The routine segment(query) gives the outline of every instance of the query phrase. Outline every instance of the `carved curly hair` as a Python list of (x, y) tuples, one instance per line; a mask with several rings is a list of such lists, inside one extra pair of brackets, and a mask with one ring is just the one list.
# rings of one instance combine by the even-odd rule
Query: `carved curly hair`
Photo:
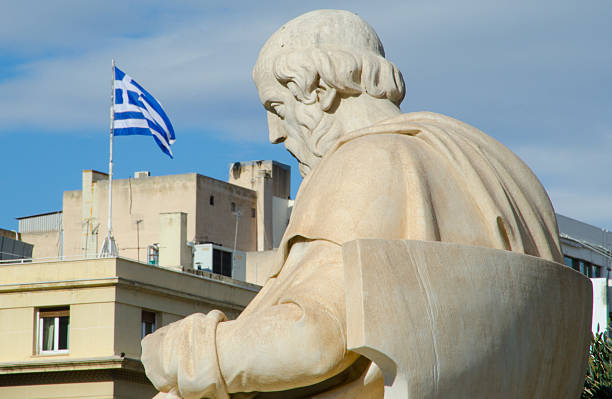
[[(333, 87), (340, 93), (348, 95), (358, 95), (364, 93), (376, 98), (385, 98), (399, 106), (405, 95), (405, 87), (402, 75), (398, 68), (383, 57), (367, 51), (350, 52), (342, 49), (309, 48), (304, 50), (295, 51), (279, 54), (273, 62), (273, 74), (279, 82), (290, 89), (299, 101), (309, 104), (316, 101), (316, 95), (315, 90), (322, 80), (329, 86)], [(288, 85), (289, 81), (296, 85)]]

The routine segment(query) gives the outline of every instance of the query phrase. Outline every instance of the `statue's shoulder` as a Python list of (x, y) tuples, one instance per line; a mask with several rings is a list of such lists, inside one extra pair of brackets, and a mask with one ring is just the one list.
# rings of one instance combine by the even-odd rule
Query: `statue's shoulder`
[(456, 139), (460, 137), (463, 142), (470, 142), (482, 148), (488, 148), (496, 151), (500, 150), (505, 151), (509, 151), (501, 143), (486, 133), (474, 126), (450, 116), (433, 112), (423, 111), (400, 115), (396, 121), (400, 123), (418, 126), (425, 135), (444, 136)]
[(456, 138), (460, 137), (464, 140), (470, 141), (478, 145), (491, 146), (498, 147), (500, 143), (484, 132), (474, 126), (450, 116), (438, 113), (425, 111), (404, 114), (395, 119), (394, 122), (401, 125), (418, 127), (421, 131), (421, 139), (428, 135), (439, 136), (441, 135)]
[(359, 178), (372, 175), (381, 177), (387, 172), (393, 173), (397, 171), (398, 165), (405, 164), (415, 157), (419, 151), (430, 151), (422, 146), (425, 144), (411, 135), (381, 131), (357, 136), (344, 141), (333, 150), (325, 156), (317, 168), (324, 175), (334, 174), (341, 169), (345, 179), (352, 175)]
[(372, 145), (372, 143), (395, 143), (399, 142), (410, 143), (414, 143), (414, 141), (404, 140), (409, 137), (421, 137), (424, 135), (436, 134), (439, 130), (449, 133), (467, 134), (473, 136), (487, 136), (475, 127), (449, 116), (438, 113), (423, 111), (399, 115), (372, 125), (349, 133), (338, 141), (332, 149), (331, 153), (335, 152), (342, 147), (344, 151), (353, 150), (357, 150), (362, 146)]
[(385, 153), (393, 150), (398, 143), (403, 143), (407, 144), (411, 142), (411, 138), (419, 134), (422, 128), (415, 122), (402, 120), (404, 115), (399, 116), (352, 132), (350, 132), (337, 141), (325, 157), (335, 159), (348, 157), (349, 158), (373, 152)]
[(412, 123), (419, 123), (423, 124), (456, 126), (456, 128), (463, 129), (476, 129), (474, 126), (447, 115), (428, 111), (420, 111), (418, 112), (414, 112), (403, 114), (397, 118), (397, 122)]

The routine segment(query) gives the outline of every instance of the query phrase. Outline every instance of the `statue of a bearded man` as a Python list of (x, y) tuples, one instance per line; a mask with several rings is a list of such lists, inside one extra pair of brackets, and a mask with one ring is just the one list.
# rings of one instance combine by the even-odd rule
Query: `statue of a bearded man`
[(148, 375), (163, 397), (202, 398), (255, 397), (259, 398), (324, 397), (333, 391), (337, 398), (382, 398), (383, 387), (379, 371), (366, 359), (348, 349), (342, 245), (351, 240), (367, 238), (440, 241), (512, 251), (558, 262), (562, 261), (554, 212), (545, 190), (529, 168), (506, 147), (475, 128), (447, 116), (428, 112), (402, 114), (398, 106), (405, 95), (404, 81), (397, 67), (384, 58), (384, 49), (374, 29), (354, 13), (322, 9), (305, 14), (283, 25), (263, 46), (252, 75), (268, 115), (270, 142), (283, 144), (297, 160), (304, 179), (296, 198), (291, 220), (280, 245), (272, 273), (261, 291), (236, 320), (226, 321), (221, 311), (193, 315), (163, 328), (144, 338), (142, 359)]

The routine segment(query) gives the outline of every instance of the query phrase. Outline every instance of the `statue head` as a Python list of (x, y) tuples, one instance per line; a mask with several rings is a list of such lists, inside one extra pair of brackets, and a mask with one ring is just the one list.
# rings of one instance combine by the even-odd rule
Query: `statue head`
[(284, 142), (285, 146), (299, 162), (301, 175), (306, 175), (342, 135), (356, 128), (364, 127), (389, 116), (383, 110), (388, 108), (398, 111), (405, 92), (403, 79), (399, 70), (384, 58), (384, 49), (374, 29), (356, 14), (340, 10), (317, 10), (302, 15), (290, 21), (275, 32), (263, 46), (253, 71), (253, 78), (258, 89), (261, 101), (267, 111), (271, 143)]

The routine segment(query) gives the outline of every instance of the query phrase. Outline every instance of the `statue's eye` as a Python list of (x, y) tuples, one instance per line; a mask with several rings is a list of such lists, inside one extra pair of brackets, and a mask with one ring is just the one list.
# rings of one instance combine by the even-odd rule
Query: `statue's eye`
[(283, 108), (283, 103), (281, 102), (276, 101), (272, 101), (268, 103), (266, 108), (271, 112), (275, 114), (281, 118), (281, 120), (284, 116)]

